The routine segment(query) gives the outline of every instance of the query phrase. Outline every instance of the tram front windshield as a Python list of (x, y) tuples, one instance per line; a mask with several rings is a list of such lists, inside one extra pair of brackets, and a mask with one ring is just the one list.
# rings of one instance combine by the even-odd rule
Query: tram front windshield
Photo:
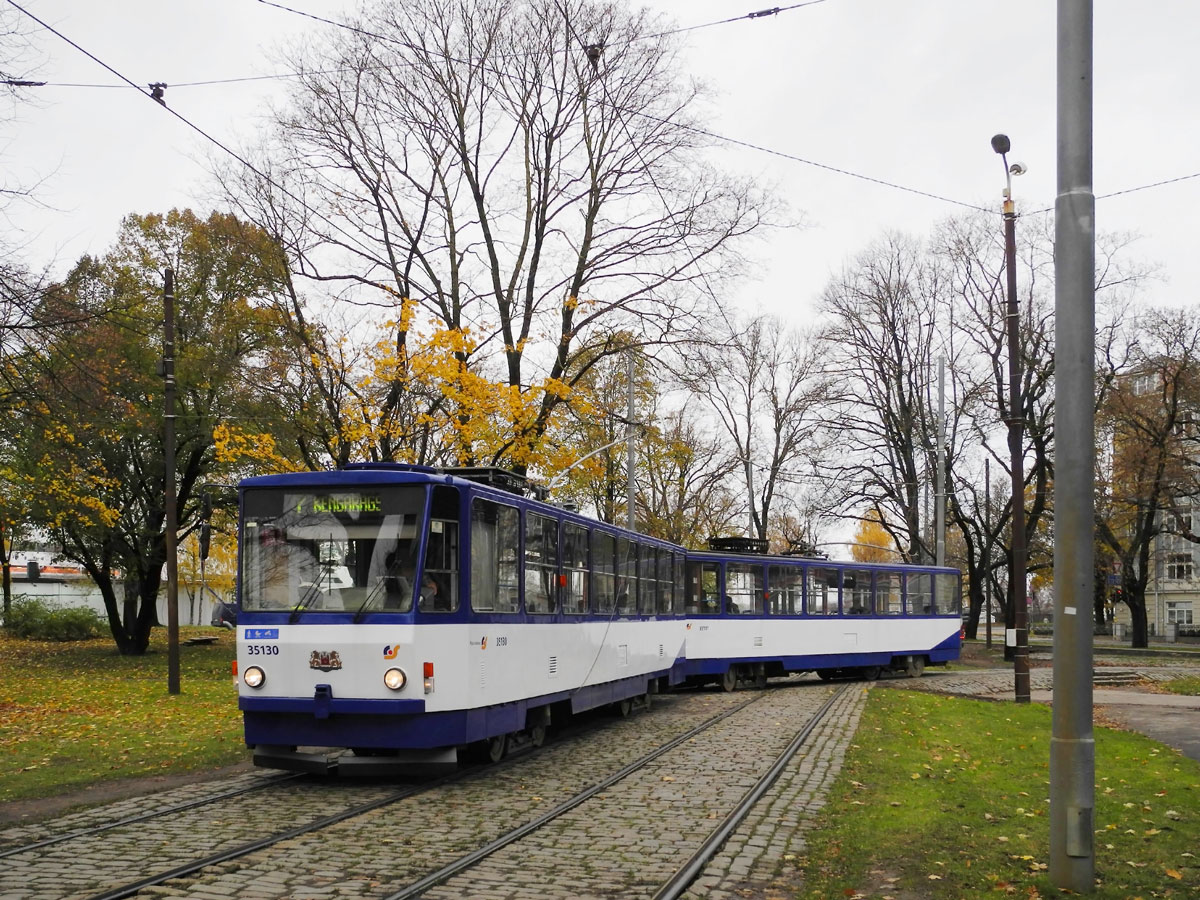
[(351, 611), (357, 614), (375, 611), (410, 612), (425, 500), (424, 487), (388, 486), (361, 490), (300, 491), (292, 489), (250, 490), (244, 495), (241, 540), (241, 604), (245, 611)]

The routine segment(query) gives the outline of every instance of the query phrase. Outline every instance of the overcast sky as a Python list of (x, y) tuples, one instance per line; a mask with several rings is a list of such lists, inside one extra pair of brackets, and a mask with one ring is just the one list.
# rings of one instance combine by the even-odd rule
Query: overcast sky
[[(758, 304), (802, 322), (830, 276), (888, 229), (925, 235), (938, 220), (978, 207), (999, 210), (1005, 173), (988, 140), (1005, 131), (1029, 173), (1013, 181), (1019, 212), (1052, 208), (1055, 194), (1055, 4), (1049, 0), (825, 0), (798, 9), (688, 31), (683, 75), (700, 79), (714, 90), (707, 125), (730, 142), (719, 160), (773, 184), (807, 226), (774, 236), (756, 249), (761, 279), (733, 299), (748, 308)], [(121, 84), (110, 72), (30, 21), (41, 61), (29, 75), (51, 83), (28, 92), (38, 105), (25, 105), (0, 136), (0, 161), (7, 183), (43, 180), (37, 195), (47, 208), (12, 209), (13, 224), (27, 234), (32, 265), (55, 264), (59, 273), (84, 252), (103, 253), (124, 214), (190, 206), (202, 213), (211, 207), (200, 160), (211, 148), (186, 125), (128, 87), (67, 86)], [(1138, 259), (1160, 266), (1164, 281), (1151, 286), (1146, 299), (1171, 304), (1193, 302), (1200, 279), (1200, 255), (1194, 247), (1200, 224), (1200, 163), (1194, 42), (1200, 31), (1200, 5), (1191, 0), (1097, 0), (1095, 15), (1095, 177), (1098, 229), (1142, 234), (1131, 252)], [(270, 79), (188, 87), (189, 83), (268, 75), (282, 71), (271, 50), (283, 37), (330, 27), (254, 0), (17, 0), (20, 4), (138, 85), (166, 81), (169, 106), (215, 137), (234, 144), (248, 140), (279, 81)], [(763, 9), (762, 0), (656, 0), (647, 4), (683, 26), (704, 25)], [(341, 2), (281, 0), (284, 5), (333, 19), (347, 6)], [(1102, 196), (1182, 177), (1183, 181), (1106, 199)], [(868, 178), (935, 195), (935, 199), (864, 179)]]

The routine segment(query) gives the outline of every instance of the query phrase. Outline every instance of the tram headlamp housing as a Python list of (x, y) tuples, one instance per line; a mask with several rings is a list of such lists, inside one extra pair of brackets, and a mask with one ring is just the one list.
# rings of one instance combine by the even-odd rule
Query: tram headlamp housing
[(243, 680), (246, 685), (251, 688), (260, 688), (265, 682), (265, 673), (259, 666), (250, 666), (245, 671), (243, 675)]
[(407, 685), (407, 676), (403, 670), (399, 668), (394, 667), (388, 669), (385, 673), (383, 679), (385, 686), (394, 691), (402, 690)]

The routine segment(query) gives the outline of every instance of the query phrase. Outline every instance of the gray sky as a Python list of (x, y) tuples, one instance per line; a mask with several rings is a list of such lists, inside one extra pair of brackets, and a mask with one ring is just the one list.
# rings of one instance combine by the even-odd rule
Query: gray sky
[[(888, 229), (924, 234), (938, 221), (974, 205), (999, 210), (1005, 174), (988, 141), (1001, 130), (1013, 139), (1011, 158), (1026, 163), (1030, 172), (1013, 182), (1020, 213), (1053, 207), (1055, 190), (1055, 4), (1049, 0), (826, 0), (771, 16), (713, 25), (687, 32), (686, 73), (713, 88), (708, 127), (734, 141), (718, 152), (722, 163), (772, 183), (807, 227), (773, 235), (755, 249), (761, 279), (734, 298), (745, 308), (759, 304), (801, 322), (831, 275)], [(43, 32), (36, 40), (42, 59), (33, 75), (52, 84), (29, 92), (36, 99), (0, 137), (0, 161), (10, 181), (45, 179), (37, 193), (48, 209), (11, 209), (13, 224), (28, 234), (31, 263), (63, 270), (82, 253), (105, 251), (123, 214), (190, 206), (201, 212), (211, 207), (200, 163), (210, 146), (187, 126), (129, 88), (69, 87), (60, 84), (119, 84), (114, 76), (57, 37)], [(1200, 177), (1106, 199), (1103, 195), (1200, 173), (1193, 45), (1200, 30), (1200, 5), (1190, 0), (1097, 0), (1095, 46), (1095, 187), (1099, 230), (1141, 233), (1131, 252), (1135, 259), (1160, 266), (1164, 280), (1148, 288), (1147, 300), (1175, 304), (1193, 302), (1200, 279), (1200, 254), (1193, 247), (1200, 226)], [(270, 49), (286, 36), (326, 29), (326, 25), (250, 0), (16, 0), (135, 83), (166, 82), (169, 106), (209, 133), (233, 145), (249, 139), (280, 81), (265, 80), (185, 87), (189, 83), (280, 73)], [(763, 9), (762, 0), (656, 0), (647, 4), (683, 26), (701, 25)], [(335, 19), (345, 4), (320, 0), (280, 0), (285, 5)], [(939, 200), (832, 171), (838, 169), (946, 198)]]

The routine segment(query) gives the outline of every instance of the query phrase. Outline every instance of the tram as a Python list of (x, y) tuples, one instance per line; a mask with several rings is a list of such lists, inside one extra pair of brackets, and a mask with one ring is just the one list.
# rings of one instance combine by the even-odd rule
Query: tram
[(585, 710), (610, 705), (624, 713), (659, 691), (686, 684), (719, 683), (727, 689), (793, 672), (875, 677), (886, 668), (915, 673), (958, 656), (959, 614), (958, 573), (950, 569), (841, 563), (762, 555), (760, 547), (733, 542), (697, 553), (545, 503), (517, 476), (495, 469), (441, 469), (397, 464), (355, 464), (336, 471), (283, 474), (246, 479), (240, 486), (237, 673), (246, 740), (258, 765), (304, 771), (385, 771), (454, 765), (463, 754), (498, 761), (513, 745), (543, 743), (548, 726)]

